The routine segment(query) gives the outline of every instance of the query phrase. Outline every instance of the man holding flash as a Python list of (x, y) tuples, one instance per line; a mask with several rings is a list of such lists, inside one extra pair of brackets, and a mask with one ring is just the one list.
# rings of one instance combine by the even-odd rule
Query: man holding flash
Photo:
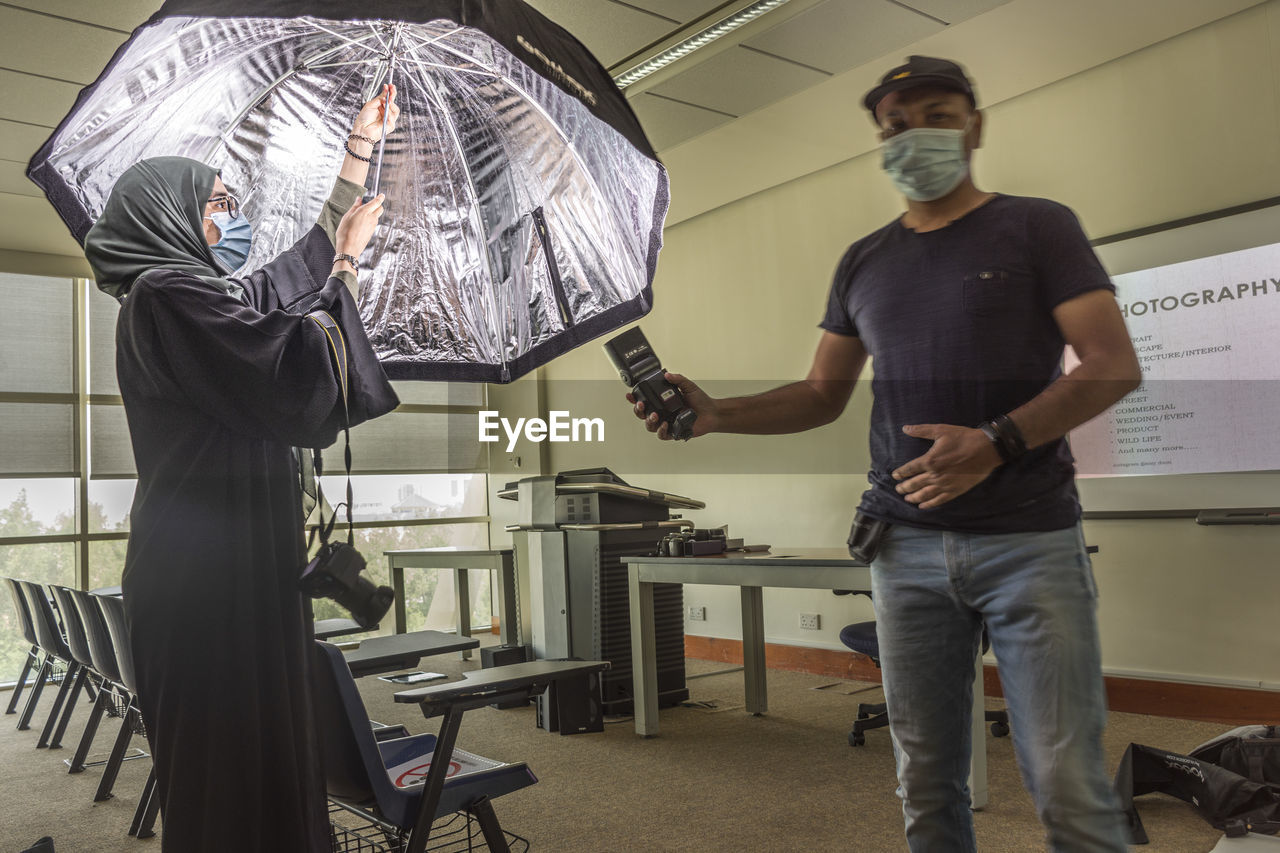
[[(870, 559), (882, 669), (909, 847), (915, 853), (976, 850), (968, 787), (972, 674), (984, 624), (1000, 666), (1020, 768), (1054, 852), (1125, 851), (1125, 825), (1105, 769), (1101, 738), (1106, 712), (1096, 617), (1096, 588), (1084, 542), (1067, 432), (1103, 412), (1140, 384), (1140, 369), (1110, 283), (1071, 210), (1052, 201), (981, 191), (973, 182), (969, 163), (982, 138), (983, 117), (963, 69), (949, 60), (912, 55), (863, 99), (880, 132), (883, 169), (906, 199), (906, 213), (850, 246), (837, 267), (813, 364), (805, 380), (750, 397), (712, 399), (684, 376), (669, 374), (698, 414), (694, 436), (715, 432), (777, 434), (803, 431), (829, 423), (842, 414), (868, 356), (874, 359), (870, 488), (863, 494), (850, 539), (852, 549)], [(1065, 344), (1081, 361), (1068, 375), (1059, 370)], [(667, 429), (650, 413), (645, 425), (664, 439)]]

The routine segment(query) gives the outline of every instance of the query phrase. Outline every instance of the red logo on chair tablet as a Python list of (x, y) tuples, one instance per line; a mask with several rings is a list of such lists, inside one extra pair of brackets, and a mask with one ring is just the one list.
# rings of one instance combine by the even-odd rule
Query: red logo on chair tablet
[[(428, 762), (408, 769), (395, 779), (396, 787), (409, 787), (414, 785), (423, 784), (432, 763)], [(460, 762), (451, 760), (446, 778), (452, 777), (458, 773), (461, 768)]]

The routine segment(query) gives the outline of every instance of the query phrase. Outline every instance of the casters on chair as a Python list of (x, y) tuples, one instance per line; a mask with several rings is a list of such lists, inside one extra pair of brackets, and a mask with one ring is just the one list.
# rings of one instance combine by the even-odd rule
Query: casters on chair
[(991, 724), (990, 729), (991, 732), (994, 737), (1003, 737), (1008, 735), (1010, 731), (1009, 725), (1005, 722), (997, 721)]

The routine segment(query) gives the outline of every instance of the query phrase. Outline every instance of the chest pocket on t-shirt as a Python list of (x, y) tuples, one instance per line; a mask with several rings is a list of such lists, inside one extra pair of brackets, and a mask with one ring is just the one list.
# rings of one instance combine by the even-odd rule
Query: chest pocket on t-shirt
[(1024, 294), (1020, 293), (1020, 282), (1003, 269), (988, 269), (964, 276), (962, 296), (964, 309), (967, 314), (978, 316), (989, 316), (1009, 313), (1015, 307), (1016, 301)]

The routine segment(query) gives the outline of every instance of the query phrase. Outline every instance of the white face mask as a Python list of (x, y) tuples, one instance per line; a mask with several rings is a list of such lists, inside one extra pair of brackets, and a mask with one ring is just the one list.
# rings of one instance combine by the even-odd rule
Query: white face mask
[(897, 189), (909, 199), (917, 201), (931, 201), (941, 198), (956, 189), (970, 172), (965, 147), (965, 137), (968, 127), (967, 121), (965, 129), (917, 128), (902, 132), (882, 142), (882, 167)]
[(242, 212), (234, 219), (226, 211), (216, 211), (204, 218), (213, 223), (220, 233), (218, 241), (211, 245), (212, 252), (227, 269), (227, 273), (234, 272), (244, 265), (247, 260), (251, 246), (252, 234), (252, 225)]

